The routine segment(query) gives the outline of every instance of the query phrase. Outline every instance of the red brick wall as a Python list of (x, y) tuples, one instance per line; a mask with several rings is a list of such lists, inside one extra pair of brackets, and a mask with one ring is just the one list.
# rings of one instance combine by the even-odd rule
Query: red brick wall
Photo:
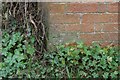
[(102, 44), (106, 45), (112, 43), (117, 44), (118, 40), (118, 2), (112, 3), (113, 2), (103, 3), (105, 2), (97, 3), (69, 3), (65, 2), (67, 3), (49, 3), (49, 7), (48, 5), (50, 15), (49, 19), (50, 25), (50, 41), (55, 44), (60, 42), (61, 43), (72, 41), (77, 41), (82, 40), (86, 43), (89, 44), (95, 41), (95, 42), (99, 42)]

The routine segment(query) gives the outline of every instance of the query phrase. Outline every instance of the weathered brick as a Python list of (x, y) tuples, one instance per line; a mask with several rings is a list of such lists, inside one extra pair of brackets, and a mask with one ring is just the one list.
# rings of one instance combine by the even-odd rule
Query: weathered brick
[(85, 43), (84, 41), (85, 45), (90, 46), (91, 45), (93, 41), (85, 41)]
[(82, 23), (94, 23), (98, 22), (96, 23), (101, 22), (106, 22), (110, 23), (114, 22), (112, 23), (117, 22), (118, 22), (118, 14), (84, 14), (82, 18)]
[(116, 3), (112, 3), (108, 4), (108, 12), (116, 12), (117, 13), (119, 8), (118, 5), (117, 1)]
[(109, 33), (109, 40), (113, 40), (111, 41), (115, 40), (118, 41), (118, 33)]
[(65, 30), (65, 26), (67, 25), (63, 24), (51, 24), (49, 28), (49, 29), (52, 33), (55, 32), (64, 32)]
[(70, 32), (80, 31), (81, 29), (81, 25), (79, 24), (67, 24), (65, 28), (65, 31)]
[(94, 28), (93, 24), (51, 24), (49, 31), (50, 29), (50, 31), (61, 32), (83, 32), (81, 33), (90, 32), (94, 32)]
[(104, 39), (109, 37), (102, 33), (97, 33), (93, 35), (93, 40), (95, 41), (99, 41), (106, 40)]
[(104, 24), (103, 27), (103, 32), (118, 32), (118, 24)]
[(109, 45), (110, 46), (118, 46), (118, 42), (113, 41), (109, 41), (105, 42), (107, 41), (103, 41), (99, 43), (101, 47), (104, 47)]
[[(118, 42), (112, 41), (94, 41), (94, 42), (98, 44), (102, 47), (105, 47), (109, 45), (110, 46), (118, 46)], [(85, 44), (89, 46), (92, 45), (93, 41), (89, 41), (85, 41)]]
[(120, 25), (116, 24), (95, 24), (95, 31), (98, 32), (118, 32), (118, 26)]
[(48, 6), (50, 13), (64, 13), (65, 9), (65, 4), (61, 4), (57, 3), (56, 4), (52, 3), (48, 5)]
[(76, 31), (81, 32), (83, 33), (88, 32), (93, 32), (94, 31), (94, 27), (93, 24), (69, 24), (65, 27), (66, 31), (74, 32), (72, 31)]
[(67, 6), (67, 12), (97, 12), (98, 6), (98, 4), (96, 3), (69, 3)]
[(81, 39), (85, 41), (113, 41), (118, 40), (118, 33), (98, 33), (94, 34), (80, 34), (80, 39)]
[[(50, 14), (50, 16), (49, 20), (51, 24), (50, 29), (50, 35), (52, 35), (54, 36), (50, 38), (52, 39), (53, 37), (55, 41), (52, 42), (65, 42), (75, 40), (75, 41), (80, 40), (86, 41), (84, 42), (88, 45), (90, 45), (93, 41), (97, 41), (103, 43), (105, 45), (109, 45), (112, 41), (114, 45), (117, 40), (118, 42), (118, 24), (117, 24), (119, 20), (117, 12), (118, 6), (116, 4), (118, 3), (102, 3), (108, 1), (106, 0), (101, 0), (104, 2), (100, 3), (64, 3), (51, 3), (49, 6)], [(83, 14), (81, 15), (81, 17), (79, 13)], [(105, 13), (105, 12), (109, 12), (110, 13)], [(99, 0), (95, 0), (97, 1), (99, 2)], [(82, 21), (81, 23), (80, 25), (80, 21)], [(92, 32), (96, 31), (95, 32), (95, 33)], [(71, 13), (66, 13), (69, 12)], [(112, 0), (108, 0), (110, 1)]]
[(93, 40), (96, 41), (113, 41), (118, 40), (118, 33), (97, 33), (93, 35)]
[(87, 23), (85, 24), (81, 24), (82, 26), (81, 25), (81, 30), (79, 31), (84, 32), (94, 32), (94, 24), (91, 24)]
[(103, 41), (99, 43), (101, 45), (99, 46), (105, 47), (106, 45), (110, 45), (111, 43), (112, 42), (107, 42)]
[(54, 14), (50, 15), (50, 23), (56, 24), (59, 23), (80, 23), (80, 16), (77, 14)]
[(91, 42), (92, 40), (93, 42), (93, 34), (80, 34), (80, 39), (86, 42), (87, 41)]
[(98, 2), (115, 2), (119, 0), (78, 0), (84, 2), (88, 2), (90, 3), (93, 2), (91, 3), (95, 2), (93, 3)]
[(77, 32), (69, 32), (65, 33), (65, 35), (61, 35), (61, 37), (64, 43), (69, 42), (78, 41), (79, 40), (79, 36), (78, 36)]
[(99, 3), (98, 6), (98, 12), (106, 12), (107, 10), (107, 5), (103, 3)]

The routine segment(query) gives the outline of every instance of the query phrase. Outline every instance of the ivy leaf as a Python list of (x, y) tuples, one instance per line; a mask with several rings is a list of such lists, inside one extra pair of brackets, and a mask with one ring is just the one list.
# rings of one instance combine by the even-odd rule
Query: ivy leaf
[(108, 78), (109, 74), (108, 72), (105, 72), (103, 75), (104, 78)]
[(8, 49), (7, 48), (3, 48), (2, 51), (2, 55), (7, 56), (8, 52)]
[(34, 44), (35, 40), (35, 39), (32, 35), (31, 39), (30, 39), (32, 44)]
[(99, 57), (96, 53), (93, 57), (94, 59), (99, 60), (100, 59), (100, 55)]
[(80, 75), (83, 76), (87, 76), (87, 73), (83, 71), (80, 71)]
[(62, 63), (62, 65), (65, 65), (65, 59), (64, 58), (60, 58), (60, 59)]
[(87, 56), (92, 54), (91, 53), (90, 51), (86, 51), (86, 54)]
[(65, 61), (66, 60), (62, 59), (62, 64), (65, 65)]
[(84, 44), (83, 42), (77, 42), (78, 46), (77, 44), (77, 48), (83, 48)]
[(90, 59), (86, 56), (87, 57), (83, 57), (82, 60), (84, 62), (85, 62)]
[(118, 71), (115, 71), (110, 74), (110, 75), (112, 78), (116, 78), (116, 77), (118, 73)]
[(60, 57), (61, 56), (64, 56), (64, 53), (63, 52), (59, 52)]
[(97, 78), (99, 75), (98, 74), (94, 72), (95, 73), (92, 73), (93, 78)]
[(3, 68), (4, 64), (3, 62), (0, 62), (0, 70)]
[(27, 53), (31, 55), (35, 52), (35, 50), (33, 46), (29, 45), (27, 45), (26, 50), (27, 48)]
[(112, 57), (108, 56), (107, 58), (107, 62), (112, 62)]

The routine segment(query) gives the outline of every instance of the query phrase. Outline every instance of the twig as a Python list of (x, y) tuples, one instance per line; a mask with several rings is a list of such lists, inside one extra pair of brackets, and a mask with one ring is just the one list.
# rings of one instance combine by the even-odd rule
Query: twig
[(29, 15), (30, 21), (34, 26), (35, 28), (36, 33), (37, 31), (37, 27), (35, 23), (32, 18), (31, 14)]
[(17, 3), (13, 10), (13, 15), (15, 18), (15, 12), (18, 5), (18, 3)]

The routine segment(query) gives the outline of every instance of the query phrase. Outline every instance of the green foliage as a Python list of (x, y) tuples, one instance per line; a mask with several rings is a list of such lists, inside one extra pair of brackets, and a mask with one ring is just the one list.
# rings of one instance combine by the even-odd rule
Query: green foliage
[(88, 78), (100, 78), (98, 77), (105, 78), (117, 78), (118, 76), (118, 51), (117, 47), (105, 46), (107, 47), (101, 47), (97, 44), (94, 43), (92, 46), (87, 46), (83, 44), (85, 43), (79, 42), (73, 45), (61, 45), (57, 47), (57, 51), (53, 52), (47, 55), (49, 56), (46, 57), (49, 57), (49, 62), (51, 63), (52, 67), (56, 67), (54, 66), (61, 68), (61, 70), (64, 70), (64, 72), (67, 76), (67, 77), (71, 78), (71, 77)]
[[(0, 62), (0, 80), (2, 76), (3, 77), (7, 78), (7, 77), (11, 78), (22, 77), (32, 78), (45, 77), (51, 69), (44, 67), (42, 58), (43, 54), (41, 55), (42, 52), (46, 51), (47, 40), (48, 34), (47, 21), (47, 17), (46, 10), (44, 10), (44, 3), (24, 3), (14, 2), (16, 3), (8, 2), (3, 2), (2, 5), (2, 26), (1, 26), (3, 34), (1, 39), (1, 34), (0, 37), (0, 60), (1, 58), (1, 52), (2, 54), (2, 62)], [(46, 70), (48, 71), (47, 74), (46, 74)], [(38, 14), (35, 14), (36, 13)]]
[(3, 44), (2, 47), (3, 47), (2, 52), (3, 58), (3, 62), (0, 63), (0, 77), (12, 77), (10, 78), (17, 77), (22, 77), (24, 76), (28, 78), (50, 78), (48, 77), (57, 78), (61, 78), (65, 77), (72, 78), (107, 78), (117, 78), (119, 73), (118, 70), (119, 65), (118, 64), (118, 56), (119, 58), (118, 51), (118, 47), (114, 47), (110, 46), (102, 47), (95, 43), (90, 46), (86, 46), (84, 43), (80, 42), (75, 43), (56, 46), (57, 49), (55, 51), (47, 52), (41, 55), (43, 57), (39, 59), (35, 57), (35, 51), (34, 44), (35, 40), (33, 36), (28, 36), (27, 39), (19, 32), (13, 32), (12, 34), (5, 32), (3, 33), (2, 44)]
[[(30, 63), (30, 59), (29, 61), (30, 56), (33, 56), (35, 51), (34, 47), (33, 43), (34, 45), (34, 41), (32, 42), (29, 41), (29, 42), (26, 41), (23, 35), (19, 32), (12, 32), (11, 34), (5, 31), (4, 30), (2, 37), (3, 35), (2, 40), (2, 50), (3, 62), (0, 63), (0, 77), (8, 77), (6, 76), (13, 77), (17, 77), (23, 74), (20, 73), (22, 73), (21, 71), (27, 68), (28, 68), (28, 64)], [(31, 39), (34, 37), (28, 37)]]

